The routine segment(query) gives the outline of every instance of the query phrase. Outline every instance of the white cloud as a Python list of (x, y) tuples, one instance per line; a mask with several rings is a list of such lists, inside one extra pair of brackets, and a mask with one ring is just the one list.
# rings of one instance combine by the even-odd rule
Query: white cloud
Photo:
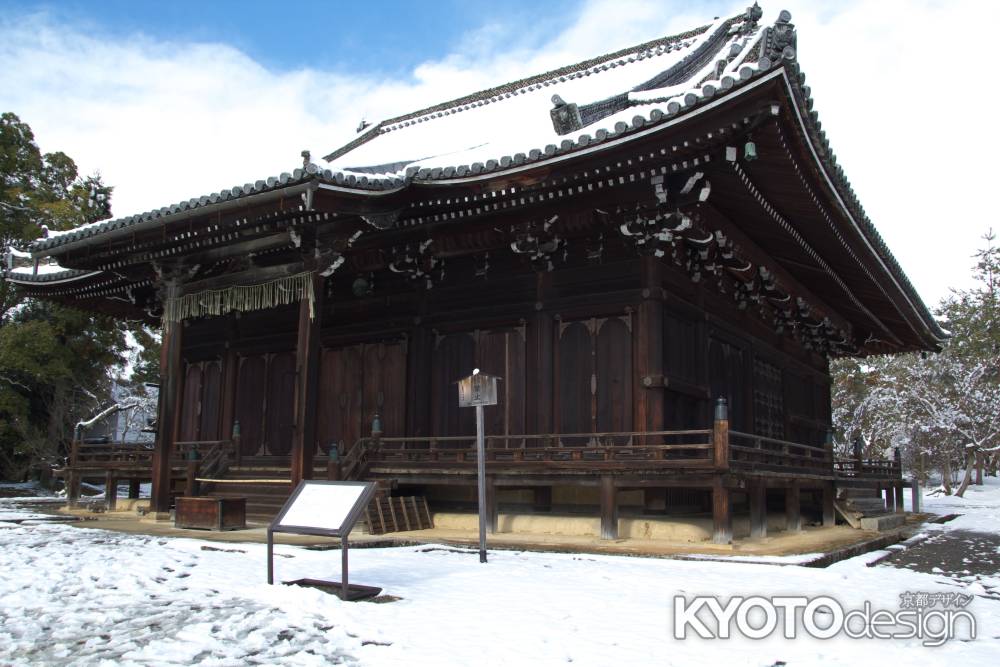
[[(227, 45), (158, 41), (139, 35), (110, 42), (39, 15), (0, 23), (0, 109), (14, 111), (32, 126), (43, 150), (62, 150), (74, 158), (85, 174), (100, 171), (115, 188), (115, 214), (139, 212), (297, 167), (300, 149), (309, 148), (317, 158), (349, 140), (362, 116), (376, 120), (539, 71), (702, 24), (714, 14), (734, 14), (742, 5), (671, 3), (654, 0), (592, 0), (556, 34), (542, 35), (540, 26), (490, 24), (470, 33), (434, 61), (413, 64), (411, 77), (395, 79), (303, 69), (291, 72), (273, 72)], [(819, 2), (787, 1), (798, 29), (800, 59), (816, 97), (816, 106), (835, 151), (870, 215), (928, 303), (934, 304), (951, 286), (967, 286), (970, 257), (982, 233), (997, 222), (991, 206), (992, 163), (1000, 148), (990, 122), (996, 100), (988, 81), (990, 33), (998, 22), (998, 4), (972, 2)]]

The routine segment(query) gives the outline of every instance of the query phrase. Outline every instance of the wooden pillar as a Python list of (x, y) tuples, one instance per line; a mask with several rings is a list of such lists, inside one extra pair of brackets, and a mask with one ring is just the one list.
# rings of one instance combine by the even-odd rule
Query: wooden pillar
[(293, 489), (303, 480), (312, 479), (315, 452), (317, 447), (316, 438), (316, 421), (320, 359), (320, 337), (325, 287), (323, 278), (314, 271), (310, 278), (314, 297), (312, 302), (307, 298), (301, 299), (299, 309), (298, 332), (296, 356), (295, 422), (293, 434), (291, 457), (291, 479)]
[(114, 475), (113, 471), (109, 470), (106, 472), (105, 487), (105, 509), (108, 511), (115, 511), (117, 500), (117, 480)]
[(767, 536), (767, 518), (766, 495), (766, 486), (763, 480), (753, 480), (748, 485), (748, 490), (750, 517), (750, 538), (763, 538)]
[(486, 529), (491, 534), (499, 533), (499, 515), (497, 495), (497, 487), (494, 477), (491, 475), (486, 477)]
[(833, 481), (829, 482), (824, 482), (822, 486), (822, 522), (824, 527), (832, 527), (836, 525), (836, 521), (834, 505), (835, 495), (835, 487)]
[(797, 532), (801, 531), (800, 483), (796, 481), (790, 483), (785, 492), (786, 530), (790, 532)]
[(527, 339), (528, 349), (526, 375), (526, 422), (529, 432), (540, 434), (552, 433), (554, 428), (553, 400), (554, 346), (554, 324), (552, 316), (543, 310), (545, 301), (551, 288), (552, 274), (546, 272), (536, 274), (536, 312), (530, 319), (528, 324)]
[(534, 499), (533, 506), (534, 512), (550, 512), (552, 508), (552, 486), (538, 486), (533, 488)]
[[(159, 405), (156, 440), (152, 463), (152, 488), (150, 508), (153, 512), (161, 514), (169, 512), (171, 503), (171, 488), (172, 482), (171, 461), (174, 451), (177, 431), (179, 427), (180, 405), (182, 400), (183, 370), (182, 354), (183, 322), (166, 322), (163, 329), (161, 351)], [(166, 298), (174, 298), (180, 295), (179, 285), (174, 281), (169, 281), (166, 287)]]
[(727, 400), (721, 397), (716, 400), (713, 428), (713, 447), (714, 467), (720, 471), (726, 471), (729, 467), (729, 430), (728, 409)]
[(615, 485), (615, 478), (610, 475), (601, 475), (600, 498), (601, 522), (601, 539), (606, 539), (613, 540), (618, 538), (618, 514), (617, 491)]
[[(238, 375), (238, 370), (240, 358), (230, 345), (235, 337), (235, 326), (231, 326), (230, 331), (230, 336), (223, 360), (223, 381), (221, 399), (219, 438), (223, 440), (233, 438), (233, 430), (236, 412), (236, 390)], [(232, 452), (234, 457), (238, 457), (239, 453), (234, 440)]]
[(81, 478), (79, 472), (71, 469), (68, 473), (65, 481), (67, 497), (67, 506), (71, 508), (77, 507), (79, 503), (81, 483)]
[(902, 483), (897, 483), (894, 487), (894, 512), (905, 512), (904, 498), (903, 494), (904, 490)]
[(141, 489), (140, 480), (136, 478), (130, 478), (129, 483), (128, 498), (131, 500), (138, 499), (141, 494)]
[(197, 478), (199, 474), (200, 464), (199, 459), (189, 456), (186, 461), (186, 482), (184, 495), (187, 497), (194, 497), (199, 495), (199, 485)]
[(712, 494), (713, 528), (713, 542), (717, 544), (731, 544), (733, 535), (732, 526), (730, 489), (723, 485), (722, 478), (718, 477), (713, 481)]
[(638, 310), (638, 323), (635, 334), (636, 383), (638, 393), (634, 402), (633, 422), (635, 430), (659, 431), (664, 429), (664, 409), (665, 391), (662, 380), (664, 374), (663, 361), (664, 336), (663, 325), (663, 296), (661, 270), (661, 263), (658, 258), (644, 255), (641, 259), (642, 300)]

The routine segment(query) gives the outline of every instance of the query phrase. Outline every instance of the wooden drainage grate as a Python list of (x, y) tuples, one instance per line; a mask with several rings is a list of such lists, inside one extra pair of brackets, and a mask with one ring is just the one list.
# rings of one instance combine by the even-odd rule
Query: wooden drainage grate
[(398, 497), (380, 496), (373, 499), (366, 510), (369, 534), (378, 535), (394, 532), (418, 530), (433, 528), (433, 522), (426, 499), (422, 496)]

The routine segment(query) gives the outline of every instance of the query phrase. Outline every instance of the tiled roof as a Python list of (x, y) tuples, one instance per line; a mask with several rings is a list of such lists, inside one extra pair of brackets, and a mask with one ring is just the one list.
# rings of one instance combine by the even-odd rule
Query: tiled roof
[[(721, 95), (743, 87), (783, 67), (805, 129), (818, 158), (850, 215), (879, 257), (883, 261), (934, 336), (945, 337), (863, 209), (828, 143), (796, 59), (794, 30), (789, 13), (782, 11), (772, 26), (759, 26), (760, 9), (755, 5), (743, 13), (675, 36), (659, 39), (393, 118), (364, 129), (354, 141), (328, 155), (329, 169), (311, 163), (295, 171), (135, 215), (98, 223), (34, 241), (30, 249), (36, 256), (48, 254), (64, 245), (142, 224), (163, 221), (247, 197), (272, 193), (316, 181), (359, 192), (395, 190), (415, 183), (469, 179), (522, 168), (609, 143), (687, 115)], [(550, 114), (555, 93), (578, 107), (580, 130), (560, 135)]]

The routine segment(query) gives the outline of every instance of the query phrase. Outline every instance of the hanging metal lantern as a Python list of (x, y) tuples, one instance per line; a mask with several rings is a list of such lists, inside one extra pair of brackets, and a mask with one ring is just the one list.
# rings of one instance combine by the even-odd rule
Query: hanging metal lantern
[(745, 146), (744, 155), (744, 159), (749, 162), (757, 159), (758, 155), (756, 146), (752, 138), (746, 142)]

